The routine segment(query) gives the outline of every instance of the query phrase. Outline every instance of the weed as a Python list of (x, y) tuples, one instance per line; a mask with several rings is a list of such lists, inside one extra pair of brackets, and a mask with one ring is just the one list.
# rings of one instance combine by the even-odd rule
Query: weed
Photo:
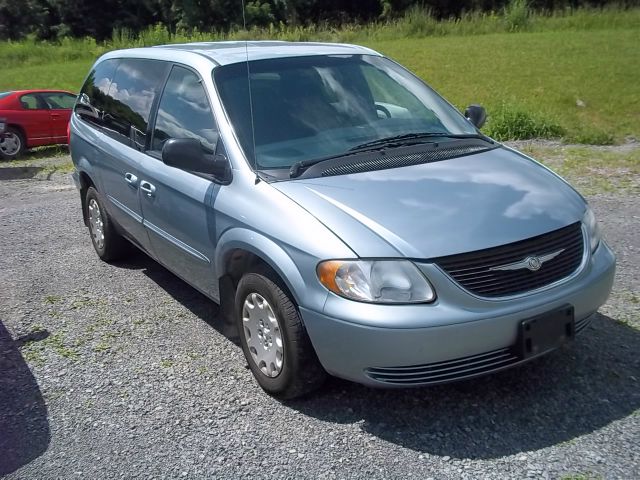
[(94, 351), (100, 353), (110, 350), (111, 346), (108, 344), (104, 342), (101, 342), (96, 345), (93, 348)]
[(510, 0), (508, 4), (504, 8), (504, 22), (508, 31), (513, 32), (525, 30), (529, 25), (531, 14), (528, 0)]
[(54, 304), (60, 302), (62, 299), (62, 297), (58, 295), (46, 295), (44, 298), (44, 303), (47, 304)]
[(175, 363), (171, 360), (167, 359), (163, 359), (162, 361), (161, 359), (160, 366), (163, 368), (171, 368), (174, 364)]
[(543, 138), (557, 138), (563, 136), (565, 132), (561, 126), (554, 122), (540, 115), (531, 113), (520, 107), (504, 104), (490, 115), (485, 130), (488, 135), (500, 140), (520, 139)]

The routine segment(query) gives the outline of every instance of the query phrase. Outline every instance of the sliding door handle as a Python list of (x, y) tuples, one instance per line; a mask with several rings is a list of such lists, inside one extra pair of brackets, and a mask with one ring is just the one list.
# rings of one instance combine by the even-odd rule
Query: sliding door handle
[(140, 182), (140, 190), (144, 192), (148, 197), (153, 197), (155, 193), (156, 189), (155, 186), (144, 180)]

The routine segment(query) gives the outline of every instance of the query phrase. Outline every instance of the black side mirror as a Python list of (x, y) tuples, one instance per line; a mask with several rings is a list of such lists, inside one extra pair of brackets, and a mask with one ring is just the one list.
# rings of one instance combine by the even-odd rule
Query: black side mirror
[(181, 139), (173, 138), (167, 140), (164, 144), (162, 151), (162, 160), (166, 165), (202, 174), (212, 175), (219, 179), (224, 180), (229, 179), (231, 171), (227, 159), (222, 155), (207, 154), (199, 140), (190, 138), (183, 138)]
[(486, 120), (487, 116), (485, 108), (480, 105), (472, 104), (465, 109), (464, 116), (471, 122), (479, 129), (483, 126)]

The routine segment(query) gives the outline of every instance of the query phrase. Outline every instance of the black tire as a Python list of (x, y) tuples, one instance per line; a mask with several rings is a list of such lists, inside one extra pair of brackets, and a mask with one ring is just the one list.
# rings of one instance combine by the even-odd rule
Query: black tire
[[(8, 127), (3, 138), (0, 141), (0, 158), (8, 160), (13, 160), (18, 158), (23, 154), (26, 149), (26, 140), (21, 131), (13, 127)], [(17, 142), (17, 148), (15, 147)]]
[[(91, 240), (95, 250), (102, 261), (109, 262), (124, 258), (131, 250), (129, 242), (118, 233), (105, 208), (100, 196), (94, 187), (89, 187), (85, 196), (85, 209)], [(101, 219), (101, 230), (102, 236), (93, 222), (93, 215)], [(95, 206), (97, 203), (97, 211)]]
[[(264, 268), (259, 271), (245, 274), (240, 281), (236, 292), (235, 311), (240, 343), (250, 368), (259, 385), (269, 394), (283, 400), (296, 398), (315, 390), (321, 386), (327, 376), (316, 355), (301, 319), (297, 306), (278, 277), (271, 270)], [(255, 292), (269, 303), (279, 324), (283, 347), (282, 367), (277, 376), (271, 377), (261, 370), (249, 348), (243, 317), (244, 302)]]

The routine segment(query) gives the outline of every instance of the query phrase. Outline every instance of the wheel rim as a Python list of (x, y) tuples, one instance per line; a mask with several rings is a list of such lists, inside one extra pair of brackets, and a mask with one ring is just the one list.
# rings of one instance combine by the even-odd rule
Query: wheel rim
[(102, 217), (100, 209), (98, 204), (96, 200), (92, 198), (89, 202), (88, 208), (89, 218), (89, 225), (92, 238), (95, 245), (101, 250), (104, 246), (104, 226)]
[(258, 293), (253, 292), (248, 295), (244, 302), (242, 312), (243, 333), (253, 362), (267, 377), (273, 378), (279, 375), (283, 366), (284, 350), (281, 329), (277, 318), (272, 308), (266, 299)]
[(6, 155), (12, 156), (16, 154), (20, 151), (21, 145), (21, 141), (20, 137), (16, 134), (12, 132), (4, 133), (4, 138), (0, 139), (0, 151)]

